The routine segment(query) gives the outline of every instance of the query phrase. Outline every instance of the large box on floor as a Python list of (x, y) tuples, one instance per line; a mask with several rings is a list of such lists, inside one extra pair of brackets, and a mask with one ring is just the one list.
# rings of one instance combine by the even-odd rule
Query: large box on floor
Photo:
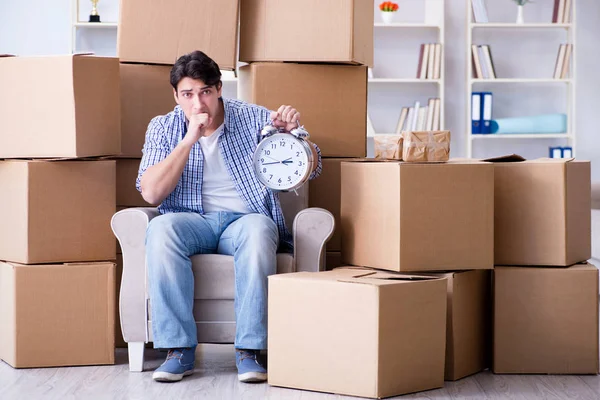
[(0, 260), (4, 260), (28, 264), (59, 262), (113, 260), (116, 255), (115, 239), (110, 227), (110, 221), (115, 211), (115, 160), (86, 161), (0, 160), (0, 209), (2, 213), (0, 228)]
[(117, 53), (121, 62), (132, 62), (154, 64), (174, 64), (180, 56), (196, 50), (201, 50), (214, 60), (222, 70), (232, 70), (236, 68), (237, 52), (239, 0), (205, 0), (199, 1), (177, 0), (127, 0), (121, 1), (117, 45)]
[[(541, 159), (521, 162), (495, 162), (495, 265), (529, 265), (566, 266), (588, 260), (591, 256), (591, 190), (590, 163), (586, 161), (555, 159)], [(496, 159), (499, 161), (511, 159)]]
[(268, 363), (269, 367), (268, 383), (272, 385), (357, 396), (378, 398), (443, 387), (446, 316), (446, 280), (438, 277), (414, 277), (362, 269), (344, 268), (328, 272), (280, 274), (269, 277)]
[(269, 61), (285, 61), (362, 64), (373, 66), (373, 30), (374, 10), (371, 2), (362, 0), (242, 0), (241, 5), (240, 32), (240, 60), (246, 62)]
[(132, 64), (122, 64), (120, 65), (121, 117), (121, 155), (125, 157), (142, 157), (142, 149), (144, 144), (146, 131), (150, 122), (154, 117), (166, 114), (173, 110), (176, 104), (173, 93), (173, 89), (170, 83), (171, 66)]
[(116, 160), (116, 203), (118, 207), (153, 207), (144, 200), (140, 192), (136, 188), (136, 181), (140, 164), (140, 159), (128, 159), (122, 158)]
[(341, 162), (350, 159), (340, 158), (322, 158), (322, 172), (319, 177), (310, 181), (309, 202), (309, 207), (319, 207), (330, 211), (334, 216), (336, 225), (333, 235), (327, 243), (327, 251), (335, 251), (339, 252), (341, 249), (341, 232), (340, 217), (341, 173)]
[(294, 63), (255, 63), (239, 68), (239, 95), (242, 100), (276, 110), (282, 105), (293, 105), (301, 114), (301, 122), (310, 134), (310, 139), (320, 147), (322, 155), (326, 157), (366, 157), (367, 68), (362, 66), (298, 64)]
[[(114, 58), (79, 55), (28, 57), (0, 57), (0, 118), (2, 125), (0, 132), (0, 158), (69, 157), (78, 157), (116, 155), (120, 152), (119, 60)], [(36, 99), (34, 93), (43, 96), (43, 100)]]
[(0, 346), (0, 358), (15, 368), (72, 366), (83, 365), (114, 364), (115, 265), (111, 262), (89, 263), (85, 264), (27, 265), (0, 262)]
[(491, 359), (491, 315), (492, 311), (491, 294), (491, 270), (471, 270), (434, 274), (438, 276), (447, 278), (448, 286), (448, 313), (447, 326), (445, 380), (453, 381), (477, 373), (489, 367)]
[(422, 164), (393, 161), (362, 160), (350, 162), (346, 161), (341, 163), (341, 201), (342, 261), (347, 264), (397, 271), (436, 271), (482, 269), (493, 269), (493, 207), (494, 191), (493, 165), (488, 163), (464, 161), (453, 161), (437, 164)]
[(494, 322), (493, 369), (494, 373), (537, 374), (597, 374), (599, 366), (598, 305), (598, 271), (595, 266), (588, 264), (580, 264), (565, 268), (519, 267), (497, 267), (494, 271)]

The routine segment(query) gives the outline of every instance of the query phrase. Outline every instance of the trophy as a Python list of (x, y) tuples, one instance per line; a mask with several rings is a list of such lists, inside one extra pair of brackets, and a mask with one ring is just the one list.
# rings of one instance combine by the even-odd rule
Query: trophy
[(97, 4), (99, 0), (91, 0), (93, 6), (89, 18), (89, 22), (101, 22), (100, 19), (97, 8)]

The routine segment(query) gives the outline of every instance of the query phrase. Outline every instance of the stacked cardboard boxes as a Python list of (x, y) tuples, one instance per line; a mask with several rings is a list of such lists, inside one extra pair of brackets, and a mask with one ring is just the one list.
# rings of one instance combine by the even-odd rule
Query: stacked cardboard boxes
[(119, 66), (118, 59), (80, 55), (44, 57), (0, 57), (0, 118), (5, 122), (0, 135), (0, 207), (3, 211), (0, 229), (0, 358), (15, 368), (71, 365), (114, 364), (114, 328), (115, 242), (110, 227), (110, 220), (115, 211), (115, 162), (100, 158), (120, 154), (119, 103)]
[(591, 201), (590, 162), (567, 159), (549, 159), (524, 161), (518, 157), (508, 157), (492, 160), (495, 172), (495, 243), (493, 354), (493, 371), (497, 373), (598, 374), (598, 271), (594, 266), (583, 263), (591, 257)]
[[(241, 2), (240, 35), (240, 60), (250, 64), (240, 68), (240, 98), (275, 110), (282, 104), (292, 105), (302, 113), (302, 123), (311, 135), (311, 140), (320, 146), (323, 158), (323, 172), (321, 178), (310, 182), (309, 206), (327, 208), (339, 220), (340, 164), (345, 158), (366, 157), (367, 67), (373, 65), (373, 6), (369, 2), (357, 0), (343, 2), (327, 0), (313, 0), (300, 2), (292, 0), (245, 0)], [(341, 230), (338, 226), (328, 246), (327, 260), (328, 266), (338, 266), (341, 248)]]
[[(239, 0), (210, 0), (194, 2), (178, 0), (148, 4), (145, 0), (121, 1), (117, 50), (120, 63), (121, 93), (121, 113), (122, 151), (117, 162), (117, 208), (153, 206), (145, 202), (135, 187), (146, 131), (152, 118), (169, 113), (176, 105), (173, 89), (170, 84), (170, 72), (173, 65), (180, 56), (200, 49), (214, 59), (223, 71), (236, 69), (237, 52)], [(122, 256), (118, 256), (118, 275), (117, 296), (120, 290), (120, 276), (122, 272)], [(118, 346), (125, 346), (119, 323), (116, 340)]]
[(471, 160), (451, 160), (446, 163), (411, 163), (395, 161), (358, 160), (341, 162), (341, 212), (342, 240), (342, 263), (396, 272), (397, 279), (403, 279), (404, 274), (433, 275), (445, 280), (447, 285), (447, 307), (444, 311), (446, 326), (444, 367), (436, 382), (438, 388), (445, 380), (455, 380), (479, 372), (490, 365), (490, 307), (491, 271), (493, 267), (494, 175), (493, 164)]

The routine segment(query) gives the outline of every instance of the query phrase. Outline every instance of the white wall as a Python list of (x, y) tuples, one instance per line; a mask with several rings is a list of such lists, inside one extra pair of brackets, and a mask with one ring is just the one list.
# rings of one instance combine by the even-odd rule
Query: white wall
[[(70, 23), (71, 17), (70, 0), (0, 0), (0, 53), (27, 55), (64, 54), (70, 51), (71, 34)], [(600, 95), (600, 80), (596, 74), (600, 66), (600, 54), (597, 43), (600, 38), (600, 2), (596, 0), (577, 0), (577, 108), (576, 117), (578, 158), (592, 160), (592, 178), (600, 182), (600, 131), (596, 119)], [(490, 43), (498, 73), (508, 77), (534, 77), (549, 76), (553, 70), (558, 44), (567, 38), (559, 30), (519, 31), (504, 32), (496, 30), (489, 34), (482, 32), (475, 37), (482, 43)], [(446, 124), (453, 134), (452, 157), (464, 156), (466, 143), (465, 91), (466, 67), (466, 0), (446, 0), (446, 59)], [(418, 44), (436, 40), (435, 32), (424, 30), (375, 29), (375, 73), (380, 76), (413, 77), (416, 72)], [(565, 99), (559, 86), (502, 86), (477, 87), (482, 89), (491, 88), (495, 94), (495, 117), (534, 114), (544, 112), (561, 112)], [(376, 131), (393, 131), (400, 108), (419, 98), (425, 98), (435, 95), (434, 86), (413, 85), (371, 86), (369, 104)], [(548, 146), (562, 141), (486, 141), (485, 149), (475, 145), (475, 157), (517, 152), (527, 157), (546, 157)], [(116, 30), (89, 30), (79, 35), (80, 50), (94, 49), (98, 54), (114, 54), (116, 46)], [(487, 0), (490, 18), (499, 22), (512, 22), (517, 17), (514, 2), (510, 0)], [(550, 21), (554, 0), (538, 0), (525, 7), (525, 22)], [(417, 20), (421, 17), (423, 0), (400, 0), (400, 20)], [(103, 21), (116, 21), (118, 13), (118, 0), (100, 0), (99, 12)], [(81, 0), (80, 18), (84, 19), (91, 8), (91, 1)]]

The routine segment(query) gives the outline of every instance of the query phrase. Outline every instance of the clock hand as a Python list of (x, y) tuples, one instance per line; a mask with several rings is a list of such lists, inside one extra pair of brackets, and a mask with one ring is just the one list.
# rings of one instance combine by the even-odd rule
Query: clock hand
[(265, 156), (265, 157), (270, 158), (270, 159), (278, 162), (279, 164), (280, 161), (274, 158), (269, 156)]
[(264, 166), (267, 165), (280, 164), (281, 162), (279, 161), (275, 161), (277, 162), (272, 162), (260, 164)]

